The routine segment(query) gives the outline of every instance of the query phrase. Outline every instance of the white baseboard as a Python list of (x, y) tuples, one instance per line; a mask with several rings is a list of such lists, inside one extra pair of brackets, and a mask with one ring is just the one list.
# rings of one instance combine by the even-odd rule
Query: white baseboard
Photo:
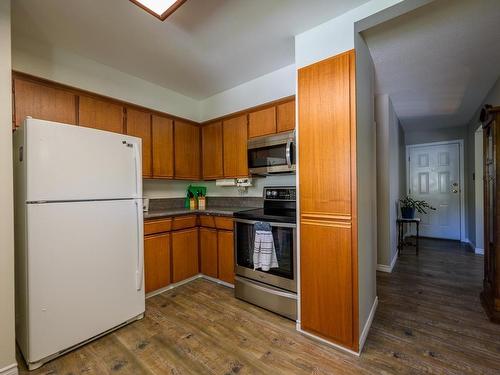
[(297, 325), (297, 331), (304, 335), (322, 343), (334, 348), (337, 349), (341, 350), (348, 353), (359, 357), (360, 356), (360, 352), (356, 352), (344, 347), (329, 341), (323, 338), (310, 333), (302, 330), (298, 323)]
[(202, 278), (209, 281), (213, 282), (226, 287), (233, 288), (234, 290), (234, 285), (226, 282), (219, 279), (218, 279), (205, 275), (202, 274), (201, 277)]
[(473, 250), (475, 254), (480, 255), (484, 255), (484, 248), (475, 247), (477, 246), (471, 241), (467, 238), (461, 242), (463, 242), (467, 243), (472, 249)]
[(377, 271), (391, 273), (396, 263), (398, 256), (398, 252), (397, 250), (393, 257), (390, 265), (378, 264), (377, 265)]
[(15, 363), (0, 369), (0, 375), (18, 375), (18, 367), (17, 363)]
[(370, 313), (366, 322), (363, 328), (361, 335), (359, 339), (359, 352), (361, 353), (362, 350), (367, 338), (370, 329), (373, 321), (378, 304), (378, 297), (377, 295), (370, 311)]

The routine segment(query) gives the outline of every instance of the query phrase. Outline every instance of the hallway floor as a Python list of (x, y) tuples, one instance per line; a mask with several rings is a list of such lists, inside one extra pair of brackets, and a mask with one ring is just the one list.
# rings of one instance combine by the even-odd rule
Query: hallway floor
[(232, 290), (200, 279), (147, 300), (146, 318), (121, 329), (49, 363), (30, 374), (295, 374), (498, 374), (500, 370), (500, 325), (494, 325), (487, 320), (479, 301), (481, 286), (483, 258), (474, 254), (459, 242), (423, 239), (418, 258), (411, 249), (404, 250), (392, 274), (378, 273), (378, 311), (360, 359), (311, 340), (296, 332), (293, 322), (233, 298)]

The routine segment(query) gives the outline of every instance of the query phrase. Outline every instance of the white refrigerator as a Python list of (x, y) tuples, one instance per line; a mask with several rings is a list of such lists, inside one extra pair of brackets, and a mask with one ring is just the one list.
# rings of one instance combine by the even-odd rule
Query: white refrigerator
[(143, 262), (143, 233), (141, 143), (139, 138), (87, 128), (28, 118), (14, 134), (16, 275), (16, 334), (19, 347), (30, 369), (37, 368), (47, 361), (107, 332), (144, 316), (145, 304)]

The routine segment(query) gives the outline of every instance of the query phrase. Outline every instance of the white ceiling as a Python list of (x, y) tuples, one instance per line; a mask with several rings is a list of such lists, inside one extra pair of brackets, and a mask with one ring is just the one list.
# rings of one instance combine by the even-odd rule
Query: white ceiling
[(13, 5), (13, 34), (32, 39), (73, 52), (196, 99), (202, 99), (283, 67), (294, 63), (294, 41), (293, 36), (362, 4), (368, 0), (189, 0), (163, 23), (127, 0), (14, 0)]
[(376, 73), (376, 93), (381, 94), (389, 94), (397, 114), (405, 130), (426, 129), (440, 127), (463, 126), (469, 121), (497, 79), (500, 75), (500, 0), (437, 0), (430, 4), (371, 29), (363, 33), (374, 61)]

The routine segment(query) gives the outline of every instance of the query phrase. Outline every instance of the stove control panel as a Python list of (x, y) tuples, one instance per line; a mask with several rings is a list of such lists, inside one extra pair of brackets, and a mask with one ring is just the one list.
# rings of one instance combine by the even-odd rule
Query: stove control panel
[(267, 200), (293, 201), (296, 201), (296, 187), (264, 187), (264, 199)]

